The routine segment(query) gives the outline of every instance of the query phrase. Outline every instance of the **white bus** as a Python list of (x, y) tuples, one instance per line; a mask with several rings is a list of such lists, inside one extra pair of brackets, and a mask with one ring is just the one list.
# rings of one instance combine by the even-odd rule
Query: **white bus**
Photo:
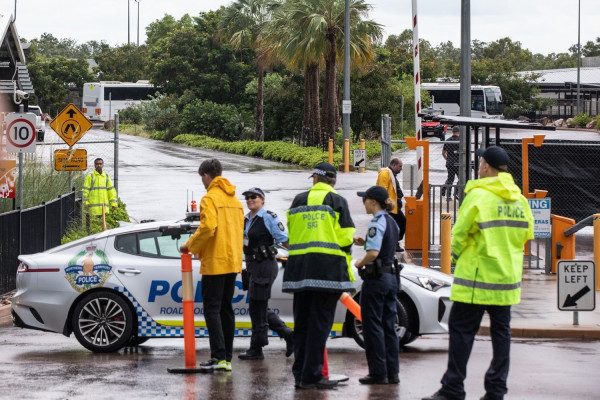
[(139, 104), (143, 101), (150, 100), (150, 96), (154, 96), (159, 89), (145, 80), (141, 80), (134, 83), (130, 82), (109, 81), (105, 81), (84, 83), (83, 89), (82, 112), (89, 119), (95, 121), (106, 121), (114, 119), (114, 114), (120, 110), (131, 106)]
[[(471, 117), (494, 118), (501, 118), (505, 107), (502, 103), (502, 96), (500, 88), (495, 86), (471, 85)], [(460, 83), (422, 83), (421, 87), (429, 92), (432, 98), (432, 110), (443, 110), (445, 115), (458, 116), (460, 112)]]

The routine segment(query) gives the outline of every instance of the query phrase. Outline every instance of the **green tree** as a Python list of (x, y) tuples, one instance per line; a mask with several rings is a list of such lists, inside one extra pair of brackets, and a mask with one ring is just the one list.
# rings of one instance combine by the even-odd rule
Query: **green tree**
[(148, 51), (145, 45), (138, 46), (126, 44), (118, 47), (111, 47), (103, 42), (94, 57), (98, 65), (95, 70), (99, 80), (131, 82), (135, 82), (139, 80), (148, 80), (148, 75), (147, 69), (149, 62)]
[[(294, 65), (303, 64), (307, 72), (312, 72), (308, 79), (313, 80), (315, 76), (312, 71), (318, 71), (322, 62), (325, 66), (325, 77), (323, 93), (323, 112), (322, 116), (323, 124), (322, 136), (319, 141), (323, 146), (328, 138), (334, 138), (339, 122), (339, 112), (337, 98), (337, 81), (338, 59), (342, 59), (343, 55), (345, 2), (341, 0), (288, 0), (281, 14), (276, 14), (274, 18), (283, 18), (293, 23), (287, 25), (288, 29), (279, 31), (280, 39), (276, 41), (275, 47), (284, 51), (288, 63)], [(350, 25), (351, 59), (355, 65), (367, 62), (373, 57), (373, 44), (382, 37), (381, 26), (372, 21), (362, 19), (368, 15), (370, 6), (362, 0), (352, 0), (350, 4)], [(298, 53), (309, 54), (308, 58)], [(310, 100), (313, 108), (315, 100)], [(305, 97), (305, 101), (310, 99), (309, 95)]]
[[(192, 90), (196, 98), (212, 101), (221, 104), (230, 104), (238, 106), (245, 102), (244, 93), (246, 85), (252, 78), (252, 67), (238, 60), (236, 54), (229, 44), (218, 42), (217, 37), (220, 12), (208, 12), (192, 19), (189, 15), (185, 15), (177, 22), (170, 16), (166, 16), (162, 19), (151, 24), (148, 29), (149, 75), (152, 82), (162, 87), (165, 93), (181, 95), (187, 90)], [(251, 53), (242, 52), (247, 60), (252, 58)], [(166, 37), (160, 36), (167, 31)]]
[(66, 106), (66, 101), (67, 95), (71, 86), (82, 88), (84, 83), (94, 79), (88, 70), (88, 64), (85, 60), (68, 59), (62, 56), (48, 57), (41, 57), (31, 57), (28, 63), (28, 67), (35, 90), (39, 105), (45, 110), (53, 109), (59, 110)]
[(269, 0), (238, 0), (224, 10), (220, 23), (221, 34), (227, 39), (234, 49), (239, 50), (246, 48), (252, 50), (254, 54), (254, 60), (257, 70), (258, 83), (257, 87), (255, 125), (255, 141), (264, 141), (265, 137), (264, 126), (264, 104), (263, 95), (265, 70), (273, 64), (272, 49), (265, 40), (264, 26), (270, 20), (273, 9), (280, 3)]

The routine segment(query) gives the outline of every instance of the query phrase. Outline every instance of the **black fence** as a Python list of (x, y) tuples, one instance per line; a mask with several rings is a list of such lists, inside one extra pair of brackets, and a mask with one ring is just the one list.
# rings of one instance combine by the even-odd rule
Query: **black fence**
[(6, 293), (16, 288), (16, 272), (19, 264), (18, 255), (37, 253), (58, 246), (66, 231), (68, 223), (77, 216), (81, 215), (81, 202), (76, 196), (76, 192), (71, 192), (45, 204), (24, 210), (17, 210), (0, 215), (0, 294)]

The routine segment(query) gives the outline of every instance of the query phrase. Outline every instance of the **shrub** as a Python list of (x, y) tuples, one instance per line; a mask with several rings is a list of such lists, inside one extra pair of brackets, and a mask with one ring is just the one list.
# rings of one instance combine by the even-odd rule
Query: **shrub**
[[(67, 231), (61, 240), (61, 245), (102, 231), (102, 222), (101, 218), (95, 217), (90, 217), (85, 211), (83, 217), (74, 220), (70, 222), (67, 228)], [(130, 222), (130, 219), (126, 210), (126, 205), (118, 198), (118, 206), (108, 214), (106, 214), (106, 223), (107, 229), (111, 229), (119, 227), (119, 221)], [(86, 222), (89, 218), (89, 228)]]
[(572, 119), (571, 126), (585, 127), (593, 118), (588, 115), (584, 113), (580, 113)]
[(142, 120), (142, 114), (140, 109), (136, 106), (132, 106), (118, 111), (119, 119), (120, 123), (127, 124), (140, 124)]
[(243, 136), (246, 131), (246, 122), (244, 116), (235, 106), (218, 104), (211, 101), (204, 101), (197, 99), (184, 107), (180, 124), (181, 131), (200, 135), (204, 135), (228, 141), (238, 140)]

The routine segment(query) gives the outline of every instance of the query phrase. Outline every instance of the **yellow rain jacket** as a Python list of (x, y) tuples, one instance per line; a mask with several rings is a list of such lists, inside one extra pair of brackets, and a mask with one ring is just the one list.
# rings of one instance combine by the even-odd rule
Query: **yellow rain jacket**
[(243, 234), (244, 218), (243, 208), (235, 193), (236, 187), (225, 178), (219, 176), (214, 178), (207, 189), (207, 193), (200, 201), (200, 225), (196, 231), (188, 240), (186, 244), (190, 253), (197, 255), (201, 263), (200, 274), (205, 275), (218, 275), (232, 273), (241, 273), (242, 265)]
[(465, 190), (466, 196), (460, 208), (452, 233), (452, 261), (455, 265), (454, 280), (451, 292), (451, 300), (470, 304), (493, 305), (512, 305), (520, 302), (523, 261), (523, 246), (528, 240), (533, 239), (533, 217), (527, 201), (515, 184), (510, 174), (500, 172), (497, 177), (491, 177), (468, 181)]

